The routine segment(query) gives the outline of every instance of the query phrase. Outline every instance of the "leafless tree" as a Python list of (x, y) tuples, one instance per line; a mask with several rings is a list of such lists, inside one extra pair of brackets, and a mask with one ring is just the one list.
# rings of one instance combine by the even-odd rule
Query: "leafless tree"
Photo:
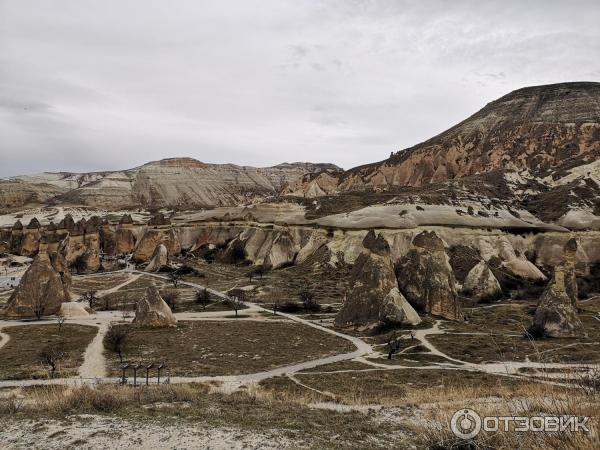
[(62, 325), (66, 322), (66, 317), (60, 314), (59, 314), (56, 319), (57, 321), (59, 334), (60, 333), (62, 329)]
[(38, 296), (35, 296), (32, 301), (32, 310), (37, 320), (40, 320), (46, 313), (48, 303), (48, 299), (46, 295), (42, 295)]
[(42, 348), (38, 355), (42, 363), (49, 368), (50, 372), (50, 377), (53, 378), (60, 360), (64, 358), (66, 353), (62, 344), (58, 343), (54, 343)]
[(211, 299), (209, 291), (205, 288), (196, 292), (195, 299), (196, 303), (201, 304), (204, 310), (209, 303), (210, 303)]
[(95, 290), (89, 290), (85, 292), (80, 296), (80, 301), (83, 302), (87, 302), (90, 308), (94, 309), (100, 299), (97, 295), (97, 291)]
[(238, 312), (240, 309), (244, 309), (246, 307), (244, 301), (238, 297), (236, 296), (231, 296), (227, 303), (235, 312), (235, 313), (236, 318), (238, 316)]
[(128, 327), (124, 326), (118, 326), (110, 325), (108, 330), (104, 337), (103, 343), (105, 348), (109, 351), (114, 353), (118, 355), (121, 364), (123, 362), (123, 354), (125, 350), (127, 343), (129, 335), (129, 331)]
[(315, 294), (313, 290), (307, 287), (301, 289), (298, 293), (299, 298), (303, 305), (304, 309), (308, 311), (312, 311), (319, 310), (320, 306), (317, 302), (315, 298)]
[(163, 299), (171, 309), (173, 311), (175, 311), (176, 307), (179, 302), (180, 298), (180, 293), (174, 289), (170, 289), (165, 291), (161, 292), (161, 296)]
[(401, 338), (397, 336), (395, 332), (390, 335), (390, 336), (386, 345), (388, 352), (388, 360), (391, 360), (393, 355), (399, 351), (401, 347)]
[(174, 284), (172, 285), (176, 288), (178, 283), (180, 280), (180, 275), (175, 271), (169, 273), (169, 280)]

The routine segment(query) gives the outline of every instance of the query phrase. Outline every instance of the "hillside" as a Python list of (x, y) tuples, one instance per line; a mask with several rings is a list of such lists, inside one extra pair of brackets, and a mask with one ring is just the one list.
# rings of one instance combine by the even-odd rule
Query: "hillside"
[(315, 175), (307, 174), (300, 182), (293, 184), (286, 189), (287, 194), (312, 197), (343, 192), (370, 189), (386, 189), (392, 186), (410, 186), (417, 187), (497, 170), (530, 171), (541, 177), (547, 175), (557, 179), (568, 169), (590, 163), (596, 160), (600, 154), (600, 83), (588, 82), (574, 82), (523, 88), (510, 93), (490, 103), (478, 112), (446, 131), (424, 142), (394, 154), (384, 161), (354, 168), (333, 177), (329, 174)]
[(46, 173), (30, 176), (18, 176), (0, 180), (0, 209), (13, 209), (31, 205), (49, 204), (54, 205), (81, 205), (111, 209), (138, 207), (153, 208), (166, 207), (189, 208), (199, 207), (228, 206), (278, 194), (285, 184), (294, 182), (306, 174), (323, 170), (340, 170), (336, 166), (329, 164), (297, 163), (286, 163), (272, 167), (260, 168), (227, 164), (208, 164), (189, 158), (173, 158), (148, 163), (134, 169), (111, 172), (71, 173)]

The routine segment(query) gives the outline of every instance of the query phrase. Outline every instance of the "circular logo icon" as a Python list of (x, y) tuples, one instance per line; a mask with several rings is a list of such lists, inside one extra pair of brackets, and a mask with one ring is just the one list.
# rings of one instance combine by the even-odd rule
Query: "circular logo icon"
[(482, 423), (481, 418), (476, 412), (470, 409), (462, 409), (455, 412), (451, 420), (451, 431), (458, 437), (464, 439), (470, 439), (476, 436), (481, 430)]

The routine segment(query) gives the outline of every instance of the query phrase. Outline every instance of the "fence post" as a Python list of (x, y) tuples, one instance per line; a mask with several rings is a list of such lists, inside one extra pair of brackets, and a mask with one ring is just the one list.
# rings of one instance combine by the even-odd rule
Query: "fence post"
[(146, 365), (146, 384), (148, 387), (149, 383), (149, 370), (154, 367), (154, 363), (150, 363), (147, 367)]
[(157, 384), (160, 384), (160, 374), (161, 370), (164, 366), (164, 363), (159, 363), (158, 367), (157, 365), (158, 375), (157, 380)]
[(121, 384), (125, 385), (126, 383), (127, 385), (127, 380), (125, 375), (126, 371), (126, 369), (131, 365), (127, 364), (123, 364), (125, 365), (121, 365), (122, 373), (122, 375)]
[(134, 387), (137, 387), (137, 371), (140, 367), (141, 365), (138, 363), (132, 366), (134, 370)]

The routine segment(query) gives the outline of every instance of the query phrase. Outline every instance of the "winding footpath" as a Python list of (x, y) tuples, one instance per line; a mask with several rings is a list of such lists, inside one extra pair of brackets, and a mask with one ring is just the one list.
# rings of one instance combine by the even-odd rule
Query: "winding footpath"
[[(522, 362), (512, 361), (492, 363), (474, 363), (454, 358), (440, 351), (428, 340), (428, 336), (447, 333), (440, 328), (441, 320), (436, 321), (431, 328), (415, 330), (414, 337), (420, 344), (429, 350), (429, 354), (437, 356), (448, 361), (416, 366), (380, 363), (372, 360), (382, 356), (367, 343), (360, 338), (339, 332), (294, 315), (280, 312), (275, 314), (282, 319), (274, 319), (259, 315), (265, 312), (272, 315), (272, 311), (251, 302), (245, 302), (247, 308), (243, 313), (251, 316), (237, 319), (225, 317), (231, 315), (232, 311), (218, 311), (175, 313), (177, 320), (237, 320), (260, 321), (269, 322), (287, 320), (333, 335), (351, 342), (357, 348), (352, 352), (344, 353), (255, 373), (226, 376), (170, 377), (170, 383), (181, 383), (219, 381), (224, 384), (224, 390), (234, 391), (240, 386), (279, 376), (286, 376), (297, 384), (313, 389), (302, 384), (294, 375), (308, 369), (343, 361), (354, 360), (369, 366), (364, 369), (353, 369), (311, 373), (367, 372), (377, 370), (464, 370), (517, 378), (531, 378), (519, 370), (523, 369), (600, 369), (600, 364), (542, 363), (527, 361)], [(41, 385), (72, 385), (102, 383), (117, 383), (117, 377), (107, 377), (106, 363), (103, 353), (103, 338), (111, 323), (126, 320), (118, 311), (96, 313), (88, 318), (70, 319), (69, 323), (98, 327), (98, 332), (86, 350), (83, 363), (79, 369), (79, 377), (37, 380), (12, 380), (0, 381), (0, 388)], [(100, 292), (101, 296), (116, 291), (143, 276), (148, 276), (168, 281), (167, 277), (157, 274), (143, 272), (131, 269), (126, 269), (121, 272), (133, 274), (128, 280), (115, 287)], [(9, 341), (10, 336), (2, 331), (5, 327), (53, 323), (57, 321), (49, 320), (27, 322), (15, 321), (0, 322), (0, 348)], [(180, 280), (179, 284), (199, 289), (205, 289), (213, 295), (224, 300), (230, 298), (225, 294), (198, 284)], [(546, 378), (567, 378), (567, 374), (561, 372), (543, 373)], [(371, 355), (370, 360), (364, 357)]]

